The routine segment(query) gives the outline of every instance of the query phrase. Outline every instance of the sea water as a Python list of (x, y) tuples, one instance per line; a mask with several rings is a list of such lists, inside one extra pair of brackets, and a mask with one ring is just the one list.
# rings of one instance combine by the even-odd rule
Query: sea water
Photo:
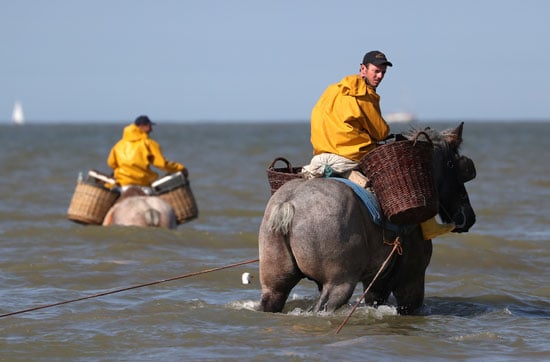
[[(314, 283), (304, 280), (293, 291), (282, 314), (256, 312), (260, 296), (258, 264), (253, 262), (244, 265), (11, 316), (0, 318), (0, 361), (189, 360), (253, 360), (257, 361), (362, 360), (550, 360), (550, 288), (549, 284), (550, 194), (549, 123), (527, 123), (465, 122), (462, 153), (474, 159), (478, 176), (466, 185), (478, 220), (468, 233), (447, 235), (434, 240), (434, 253), (427, 271), (425, 305), (420, 316), (398, 316), (392, 303), (378, 308), (359, 306), (340, 333), (335, 333), (361, 292), (358, 287), (349, 305), (332, 314), (314, 314), (307, 311), (319, 294)], [(105, 160), (112, 145), (120, 138), (124, 124), (29, 124), (19, 127), (0, 125), (1, 155), (0, 200), (0, 313), (7, 313), (193, 273), (258, 258), (257, 235), (266, 202), (270, 195), (265, 170), (275, 157), (285, 157), (296, 167), (310, 160), (309, 125), (305, 123), (223, 123), (183, 124), (158, 122), (152, 135), (161, 145), (167, 159), (184, 163), (189, 168), (191, 185), (199, 210), (199, 218), (172, 230), (149, 228), (85, 226), (69, 221), (66, 214), (79, 173), (92, 169), (109, 173)], [(414, 125), (442, 129), (457, 126), (459, 122)], [(250, 284), (243, 285), (240, 277), (245, 271), (253, 276)]]

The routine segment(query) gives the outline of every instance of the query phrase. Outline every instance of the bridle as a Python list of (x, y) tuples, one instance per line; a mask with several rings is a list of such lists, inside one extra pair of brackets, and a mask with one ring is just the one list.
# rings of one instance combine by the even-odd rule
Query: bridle
[[(463, 186), (466, 182), (470, 181), (476, 177), (476, 172), (474, 164), (472, 160), (466, 156), (460, 155), (454, 151), (452, 157), (445, 162), (447, 169), (451, 170), (455, 170), (456, 176), (456, 180), (459, 184)], [(453, 220), (453, 217), (445, 207), (445, 206), (439, 203), (439, 212), (443, 215), (449, 220)], [(466, 218), (463, 211), (462, 206), (460, 209), (463, 217), (462, 219), (464, 223)], [(463, 224), (461, 225), (455, 225), (459, 228), (464, 226)]]

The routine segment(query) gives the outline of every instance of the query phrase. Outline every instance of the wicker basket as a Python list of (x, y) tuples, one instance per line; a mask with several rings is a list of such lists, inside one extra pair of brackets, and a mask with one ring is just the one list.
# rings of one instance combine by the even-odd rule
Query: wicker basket
[(175, 212), (178, 224), (182, 224), (190, 221), (198, 217), (198, 208), (188, 180), (180, 171), (178, 173), (171, 175), (156, 182), (152, 185), (156, 195), (171, 205)]
[(79, 223), (100, 225), (108, 211), (115, 202), (119, 195), (119, 193), (103, 187), (99, 185), (79, 181), (74, 192), (68, 211), (68, 219)]
[[(273, 194), (285, 183), (290, 180), (302, 177), (301, 173), (302, 167), (292, 167), (289, 161), (282, 157), (276, 157), (272, 162), (270, 166), (268, 167), (267, 172), (268, 181), (271, 189), (271, 194)], [(282, 168), (274, 168), (276, 161), (281, 161), (286, 163), (286, 167)]]
[[(437, 202), (434, 193), (432, 174), (432, 155), (433, 145), (427, 134), (420, 131), (413, 140), (397, 141), (380, 146), (364, 156), (360, 163), (360, 167), (363, 172), (371, 181), (381, 207), (386, 217), (390, 222), (398, 224), (416, 224), (424, 221), (434, 216), (437, 212)], [(421, 135), (426, 136), (427, 142), (417, 139)]]

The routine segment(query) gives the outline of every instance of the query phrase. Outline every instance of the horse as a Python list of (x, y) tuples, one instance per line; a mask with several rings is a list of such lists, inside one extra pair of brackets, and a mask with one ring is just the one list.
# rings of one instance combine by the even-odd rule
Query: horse
[[(314, 312), (333, 312), (348, 302), (357, 284), (361, 281), (364, 292), (392, 250), (392, 244), (388, 245), (387, 240), (400, 239), (400, 253), (392, 256), (386, 267), (365, 295), (366, 305), (380, 305), (386, 303), (391, 293), (395, 297), (398, 314), (413, 314), (422, 307), (424, 298), (425, 272), (432, 256), (432, 242), (423, 238), (419, 225), (413, 225), (406, 231), (392, 231), (380, 226), (373, 221), (368, 210), (349, 186), (330, 177), (309, 179), (298, 178), (285, 183), (272, 195), (267, 204), (259, 230), (259, 268), (261, 288), (261, 298), (258, 310), (266, 312), (281, 312), (292, 289), (304, 277), (317, 283), (320, 295), (315, 305), (310, 309)], [(462, 142), (463, 122), (458, 127), (440, 132), (428, 128), (424, 130), (434, 143), (432, 152), (434, 190), (438, 203), (438, 211), (443, 222), (455, 222), (455, 233), (467, 232), (475, 222), (475, 216), (464, 183), (475, 176), (475, 169), (472, 161), (459, 153), (459, 147)], [(406, 137), (412, 139), (412, 133)]]
[(176, 215), (174, 210), (171, 205), (159, 197), (155, 196), (149, 196), (138, 187), (130, 187), (123, 193), (109, 210), (106, 215), (103, 221), (103, 226), (115, 225), (128, 226), (157, 227), (163, 227), (171, 229), (175, 229), (177, 225)]

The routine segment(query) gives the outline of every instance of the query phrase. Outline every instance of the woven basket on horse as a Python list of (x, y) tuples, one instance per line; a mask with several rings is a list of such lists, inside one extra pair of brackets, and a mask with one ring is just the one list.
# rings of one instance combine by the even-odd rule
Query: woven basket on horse
[[(381, 207), (386, 217), (390, 222), (398, 224), (416, 224), (424, 221), (436, 215), (437, 211), (437, 201), (434, 194), (432, 171), (432, 155), (433, 145), (427, 134), (423, 132), (418, 132), (413, 140), (407, 140), (391, 142), (378, 147), (364, 156), (360, 163), (360, 167), (363, 172), (371, 181)], [(425, 141), (418, 139), (421, 135), (425, 137)]]
[(110, 181), (108, 176), (101, 174), (94, 170), (90, 170), (86, 180), (77, 182), (76, 188), (70, 203), (67, 213), (69, 219), (79, 223), (101, 225), (106, 214), (113, 205), (119, 196), (119, 193), (103, 186), (106, 180)]
[(157, 195), (172, 206), (175, 212), (177, 221), (178, 224), (182, 224), (190, 221), (198, 217), (198, 207), (191, 189), (189, 180), (185, 177), (181, 171), (167, 176), (166, 176), (154, 182), (151, 186), (155, 195)]
[[(293, 167), (288, 160), (282, 157), (277, 157), (271, 163), (267, 170), (267, 174), (268, 180), (271, 190), (271, 194), (273, 194), (285, 183), (290, 180), (302, 177), (301, 171), (303, 167)], [(274, 168), (276, 161), (281, 161), (285, 163), (287, 167), (278, 168)]]

